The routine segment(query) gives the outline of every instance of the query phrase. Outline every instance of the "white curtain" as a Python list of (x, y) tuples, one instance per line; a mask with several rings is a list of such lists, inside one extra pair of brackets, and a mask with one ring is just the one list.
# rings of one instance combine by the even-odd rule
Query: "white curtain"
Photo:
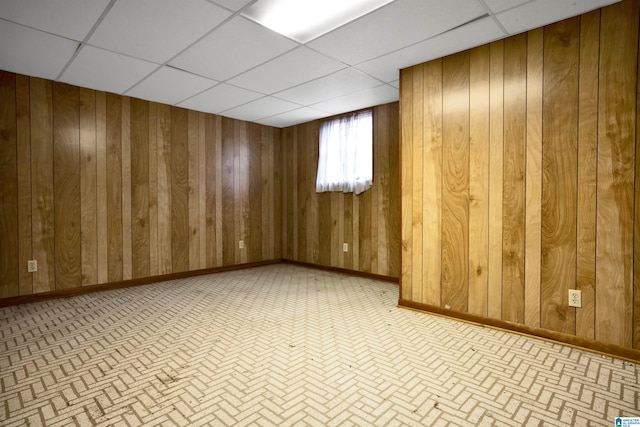
[(316, 192), (336, 191), (361, 193), (372, 186), (373, 173), (372, 144), (372, 112), (369, 110), (321, 122), (320, 133), (318, 171), (316, 186)]

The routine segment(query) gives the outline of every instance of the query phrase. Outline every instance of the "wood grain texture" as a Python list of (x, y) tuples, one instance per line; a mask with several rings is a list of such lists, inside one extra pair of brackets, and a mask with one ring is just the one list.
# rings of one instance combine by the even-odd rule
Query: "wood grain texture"
[(388, 273), (390, 277), (400, 277), (401, 266), (400, 265), (401, 241), (400, 233), (401, 225), (401, 220), (400, 207), (401, 203), (400, 194), (400, 158), (399, 107), (398, 103), (393, 103), (388, 105), (387, 111), (388, 115), (386, 122), (389, 130), (387, 137), (388, 137), (387, 146), (389, 150), (389, 178), (388, 185), (389, 211), (387, 219), (388, 223), (388, 230), (389, 269)]
[(151, 247), (150, 242), (150, 216), (149, 177), (150, 173), (149, 122), (149, 102), (133, 98), (131, 102), (131, 218), (132, 266), (132, 278), (147, 277), (151, 275), (150, 262)]
[(96, 91), (81, 88), (79, 96), (80, 108), (79, 125), (80, 137), (80, 194), (81, 216), (81, 255), (82, 259), (81, 268), (81, 286), (90, 286), (98, 283), (98, 261), (97, 256), (98, 250), (97, 227), (97, 143), (96, 120)]
[[(640, 238), (640, 172), (640, 129), (638, 129), (638, 123), (640, 123), (640, 109), (636, 104), (636, 138), (635, 151), (636, 155), (635, 162), (635, 174), (636, 178), (635, 187), (634, 212), (635, 212), (634, 225), (634, 293), (633, 346), (636, 349), (640, 349), (640, 267)], [(637, 88), (636, 100), (640, 100), (640, 67), (638, 67)], [(640, 59), (640, 40), (638, 46), (638, 56)]]
[(105, 92), (96, 91), (96, 192), (97, 228), (97, 241), (99, 242), (97, 250), (97, 274), (98, 284), (108, 283), (108, 209), (107, 174), (107, 127), (106, 96)]
[(633, 309), (633, 213), (635, 164), (634, 157), (635, 144), (636, 94), (631, 88), (636, 88), (637, 83), (638, 9), (640, 5), (637, 1), (626, 1), (601, 9), (599, 100), (598, 115), (598, 157), (596, 263), (596, 340), (627, 347), (633, 346), (633, 319), (628, 315)]
[(468, 311), (468, 279), (469, 253), (468, 249), (469, 225), (469, 97), (469, 51), (443, 58), (443, 149), (442, 222), (442, 303), (457, 311)]
[(576, 100), (578, 96), (579, 17), (545, 27), (544, 32), (543, 177), (542, 208), (542, 224), (541, 327), (570, 334), (575, 334), (575, 309), (567, 307), (568, 290), (575, 287), (576, 260), (577, 142), (578, 110), (576, 102), (568, 103), (568, 99)]
[(132, 276), (132, 211), (131, 188), (132, 184), (131, 179), (131, 98), (124, 96), (120, 99), (122, 103), (121, 118), (122, 129), (121, 134), (122, 183), (122, 274), (123, 280), (130, 280)]
[(488, 44), (470, 51), (470, 117), (469, 166), (469, 313), (487, 316), (488, 262), (488, 225), (489, 221), (488, 198), (489, 174), (489, 99), (490, 53)]
[(238, 243), (235, 239), (236, 233), (234, 185), (234, 172), (235, 168), (234, 161), (234, 121), (231, 119), (223, 118), (222, 123), (222, 201), (223, 235), (223, 244), (222, 248), (223, 256), (223, 265), (231, 265), (235, 263), (235, 248)]
[(222, 117), (215, 117), (215, 127), (216, 131), (214, 137), (215, 181), (215, 218), (216, 266), (223, 266), (223, 230), (226, 223), (223, 214), (223, 153), (222, 149), (223, 133)]
[(188, 152), (188, 206), (189, 204), (188, 215), (189, 270), (196, 270), (200, 268), (200, 215), (199, 191), (200, 181), (199, 158), (204, 157), (204, 153), (199, 154), (199, 126), (198, 113), (189, 109), (187, 112), (188, 118), (187, 142)]
[(35, 294), (55, 290), (54, 231), (53, 150), (53, 115), (52, 82), (37, 78), (31, 78), (30, 92), (32, 159), (32, 241), (33, 256), (38, 262), (38, 271), (33, 274), (34, 281), (33, 288)]
[(503, 256), (503, 179), (504, 155), (504, 41), (499, 41), (490, 44), (490, 129), (489, 142), (490, 146), (489, 199), (489, 268), (488, 275), (487, 310), (489, 318), (502, 318), (502, 284), (503, 276), (502, 272)]
[[(412, 185), (412, 197), (413, 201), (410, 212), (412, 212), (411, 225), (412, 241), (411, 276), (417, 280), (423, 276), (423, 247), (426, 246), (423, 237), (423, 208), (424, 204), (423, 197), (423, 159), (424, 145), (423, 140), (424, 97), (424, 66), (414, 66), (412, 72), (412, 86), (413, 90), (412, 103), (411, 131), (412, 139), (412, 162), (406, 166), (411, 167)], [(411, 299), (415, 301), (424, 302), (423, 286), (412, 284), (411, 293)]]
[(504, 62), (504, 134), (505, 144), (504, 148), (503, 193), (503, 262), (502, 319), (524, 324), (525, 288), (524, 272), (525, 222), (525, 182), (526, 148), (526, 128), (527, 38), (526, 33), (505, 39)]
[(159, 258), (158, 231), (158, 167), (157, 108), (157, 104), (153, 102), (148, 102), (148, 126), (149, 134), (148, 138), (149, 150), (148, 155), (149, 163), (148, 167), (149, 171), (148, 181), (149, 187), (149, 206), (148, 210), (149, 214), (149, 271), (152, 276), (158, 275), (160, 271)]
[(525, 295), (524, 322), (527, 326), (540, 328), (540, 295), (541, 233), (542, 167), (542, 129), (543, 125), (542, 110), (543, 88), (543, 29), (536, 29), (528, 33), (527, 48), (527, 96), (526, 173), (525, 245)]
[(247, 199), (248, 210), (246, 215), (248, 220), (246, 226), (247, 235), (246, 250), (248, 262), (259, 261), (262, 257), (262, 231), (263, 215), (264, 211), (268, 211), (268, 207), (262, 205), (262, 194), (263, 190), (262, 179), (262, 127), (257, 124), (253, 123), (248, 125), (246, 168), (248, 188), (244, 189), (249, 193), (244, 195)]
[(413, 216), (413, 185), (412, 166), (413, 138), (412, 134), (413, 128), (412, 122), (413, 116), (413, 68), (401, 70), (400, 77), (400, 160), (401, 182), (401, 255), (400, 298), (410, 299), (415, 280), (415, 286), (419, 286), (418, 282), (419, 278), (412, 278), (413, 244), (412, 222)]
[(172, 257), (172, 211), (171, 207), (172, 175), (172, 148), (171, 139), (172, 135), (171, 126), (171, 109), (168, 105), (156, 104), (156, 121), (157, 129), (156, 133), (157, 143), (157, 235), (159, 270), (160, 274), (164, 274), (171, 273), (173, 268)]
[(122, 143), (121, 139), (122, 129), (122, 101), (119, 96), (107, 93), (106, 98), (106, 127), (107, 157), (106, 162), (107, 168), (107, 182), (108, 260), (108, 281), (110, 282), (122, 280), (122, 261), (123, 249), (122, 226)]
[(0, 298), (18, 296), (20, 292), (20, 285), (18, 264), (19, 260), (18, 227), (17, 137), (16, 92), (16, 76), (12, 73), (0, 71), (0, 207), (0, 266)]
[(216, 126), (216, 119), (212, 116), (205, 117), (205, 145), (206, 191), (206, 239), (208, 243), (206, 250), (206, 268), (218, 266), (217, 253), (222, 251), (222, 247), (218, 245), (217, 232), (217, 219), (216, 215), (217, 211), (216, 194), (217, 181), (216, 164), (218, 160), (216, 150), (216, 140), (221, 129)]
[(56, 289), (72, 288), (81, 286), (81, 243), (80, 178), (79, 145), (79, 88), (62, 83), (54, 83), (53, 90), (54, 186), (55, 210), (55, 265)]
[(189, 196), (188, 173), (188, 111), (182, 108), (172, 107), (171, 112), (171, 226), (172, 272), (189, 271)]
[[(393, 213), (390, 209), (389, 175), (390, 171), (390, 148), (388, 142), (390, 138), (389, 113), (390, 105), (386, 104), (378, 107), (374, 110), (375, 132), (374, 140), (375, 144), (374, 149), (374, 171), (375, 179), (379, 184), (375, 189), (377, 196), (377, 202), (375, 207), (377, 210), (377, 220), (373, 221), (374, 225), (377, 229), (378, 244), (376, 245), (377, 251), (378, 267), (377, 271), (381, 274), (389, 276), (390, 270), (389, 260), (392, 255), (390, 255), (390, 239), (389, 230), (391, 217)], [(341, 241), (343, 241), (346, 230), (346, 220), (343, 219), (340, 223), (341, 229)], [(342, 197), (341, 202), (341, 212), (346, 212), (344, 207), (346, 197)], [(341, 267), (344, 267), (344, 260), (342, 257), (342, 263)], [(347, 254), (342, 253), (343, 257)]]
[(576, 311), (576, 336), (591, 339), (595, 339), (595, 283), (596, 265), (595, 258), (597, 197), (597, 134), (598, 86), (593, 83), (599, 80), (598, 72), (600, 17), (600, 11), (597, 10), (581, 16), (580, 30), (579, 87), (579, 109), (577, 169), (578, 178), (577, 199), (577, 243), (576, 286), (582, 293), (582, 308)]
[(32, 259), (32, 232), (31, 227), (32, 223), (31, 186), (31, 132), (30, 109), (30, 78), (23, 75), (16, 75), (16, 100), (17, 174), (18, 196), (18, 234), (19, 254), (18, 258), (19, 282), (19, 295), (28, 295), (33, 293), (33, 274), (27, 271), (27, 261)]
[[(198, 126), (198, 160), (197, 164), (198, 172), (198, 222), (199, 244), (199, 268), (207, 268), (207, 184), (206, 179), (207, 175), (206, 140), (206, 114), (201, 112), (197, 114)], [(214, 244), (215, 240), (211, 242)]]

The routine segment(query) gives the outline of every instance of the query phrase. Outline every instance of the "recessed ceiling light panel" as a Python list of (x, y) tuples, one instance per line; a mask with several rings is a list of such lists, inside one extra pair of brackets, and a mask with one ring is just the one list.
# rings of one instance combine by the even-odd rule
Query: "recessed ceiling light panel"
[(259, 0), (244, 11), (243, 15), (266, 27), (301, 43), (305, 43), (394, 1), (392, 0)]

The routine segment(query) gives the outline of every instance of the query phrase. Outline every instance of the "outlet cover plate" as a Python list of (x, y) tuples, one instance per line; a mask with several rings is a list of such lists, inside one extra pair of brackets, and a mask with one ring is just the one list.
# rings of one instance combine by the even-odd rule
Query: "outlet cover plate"
[(37, 260), (28, 260), (27, 264), (28, 272), (36, 272), (37, 270)]
[(569, 289), (569, 293), (568, 304), (571, 307), (581, 308), (581, 291), (579, 290), (573, 289)]

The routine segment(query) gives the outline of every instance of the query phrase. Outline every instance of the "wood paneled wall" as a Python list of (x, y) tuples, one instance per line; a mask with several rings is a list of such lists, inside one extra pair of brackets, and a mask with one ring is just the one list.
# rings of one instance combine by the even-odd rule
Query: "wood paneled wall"
[[(523, 34), (403, 70), (401, 74), (402, 300), (430, 305), (631, 348), (640, 348), (640, 185), (635, 182), (640, 174), (640, 138), (637, 133), (640, 84), (637, 61), (640, 1), (626, 1)], [(568, 308), (568, 288), (582, 290), (582, 309)]]
[[(374, 107), (373, 112), (374, 140), (374, 176), (372, 188), (357, 196), (352, 193), (345, 194), (337, 192), (316, 193), (315, 188), (318, 160), (319, 120), (282, 129), (282, 159), (283, 163), (282, 192), (283, 201), (282, 226), (283, 258), (296, 261), (399, 278), (400, 231), (399, 166), (399, 131), (398, 102)], [(349, 244), (349, 252), (343, 252), (343, 243)]]
[[(251, 123), (0, 71), (0, 297), (23, 295), (208, 268), (281, 258), (280, 130)], [(38, 260), (38, 272), (27, 273), (28, 259)], [(244, 249), (239, 248), (239, 240), (244, 240)]]

